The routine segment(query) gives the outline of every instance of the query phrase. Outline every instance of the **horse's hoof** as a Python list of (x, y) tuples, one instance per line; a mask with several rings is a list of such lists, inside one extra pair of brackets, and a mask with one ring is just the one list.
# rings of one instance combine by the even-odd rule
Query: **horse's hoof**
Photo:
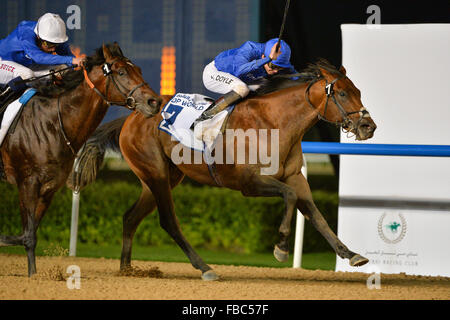
[(350, 259), (349, 264), (354, 267), (357, 267), (362, 266), (369, 262), (370, 261), (366, 258), (358, 254), (356, 254)]
[(273, 253), (275, 258), (280, 262), (284, 262), (288, 261), (289, 256), (289, 252), (287, 251), (281, 250), (276, 244)]
[(202, 280), (207, 281), (214, 281), (219, 280), (219, 276), (212, 270), (208, 270), (202, 274)]
[(120, 267), (119, 271), (126, 271), (132, 268), (131, 265), (132, 264), (126, 264), (128, 265), (123, 264), (125, 265), (120, 265)]

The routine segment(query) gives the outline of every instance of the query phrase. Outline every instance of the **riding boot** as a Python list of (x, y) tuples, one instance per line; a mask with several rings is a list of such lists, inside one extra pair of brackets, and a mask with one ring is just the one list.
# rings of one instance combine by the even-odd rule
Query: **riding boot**
[(230, 92), (226, 94), (222, 97), (214, 104), (209, 107), (205, 112), (203, 112), (201, 116), (196, 120), (191, 128), (195, 126), (198, 123), (205, 120), (210, 119), (215, 115), (225, 109), (233, 103), (237, 101), (242, 98), (239, 94), (234, 91), (230, 91)]

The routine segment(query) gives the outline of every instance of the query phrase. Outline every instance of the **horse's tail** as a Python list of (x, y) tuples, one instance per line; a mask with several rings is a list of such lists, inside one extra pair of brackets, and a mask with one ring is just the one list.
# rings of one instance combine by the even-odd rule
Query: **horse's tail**
[(105, 153), (108, 149), (116, 152), (121, 153), (119, 142), (120, 133), (127, 116), (125, 116), (114, 120), (103, 125), (96, 129), (92, 136), (88, 140), (74, 165), (66, 183), (69, 188), (73, 190), (79, 189), (80, 190), (94, 181), (103, 162)]

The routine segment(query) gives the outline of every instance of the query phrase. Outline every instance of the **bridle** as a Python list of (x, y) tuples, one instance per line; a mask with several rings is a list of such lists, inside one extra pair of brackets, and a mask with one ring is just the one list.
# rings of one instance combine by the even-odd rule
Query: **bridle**
[[(132, 96), (136, 90), (148, 83), (144, 82), (140, 83), (127, 93), (126, 93), (120, 89), (119, 84), (122, 88), (126, 88), (118, 82), (113, 75), (112, 69), (112, 65), (120, 59), (117, 59), (110, 63), (104, 63), (102, 67), (103, 74), (106, 78), (105, 93), (104, 95), (99, 91), (88, 77), (87, 71), (83, 66), (83, 70), (86, 81), (91, 89), (92, 89), (109, 105), (107, 106), (114, 105), (125, 106), (131, 110), (135, 110), (136, 104), (134, 97)], [(111, 101), (107, 99), (108, 93), (108, 89), (111, 80), (118, 91), (125, 99), (124, 101)]]
[[(348, 133), (352, 129), (358, 127), (363, 118), (371, 117), (369, 113), (363, 106), (359, 111), (346, 112), (343, 107), (335, 97), (334, 84), (339, 80), (347, 78), (346, 76), (336, 78), (329, 83), (327, 79), (323, 77), (326, 83), (325, 88), (326, 100), (323, 115), (318, 111), (318, 118), (328, 123), (331, 123), (342, 128), (345, 133), (345, 129)], [(326, 118), (326, 114), (330, 96), (331, 98), (341, 114), (343, 119), (342, 121), (331, 121)], [(308, 86), (305, 92), (305, 97), (308, 103), (312, 108), (316, 110), (316, 109), (312, 104), (309, 98), (309, 91), (313, 84), (317, 82), (318, 78), (316, 81), (311, 81)], [(351, 120), (349, 116), (358, 113), (360, 116), (357, 122), (355, 123)]]
[[(142, 82), (136, 86), (126, 94), (120, 89), (119, 84), (123, 89), (124, 87), (114, 78), (111, 66), (120, 59), (117, 59), (110, 63), (104, 63), (102, 67), (103, 74), (106, 78), (105, 93), (104, 95), (98, 90), (89, 78), (86, 69), (83, 65), (83, 70), (85, 79), (90, 88), (94, 90), (107, 104), (108, 106), (113, 105), (125, 106), (131, 110), (136, 110), (136, 105), (135, 100), (132, 96), (137, 89), (147, 84), (146, 82)], [(58, 119), (62, 135), (67, 145), (70, 149), (73, 155), (77, 158), (77, 154), (72, 146), (70, 141), (65, 132), (62, 120), (60, 106), (60, 96), (59, 94), (57, 99), (58, 115)], [(118, 91), (125, 99), (124, 101), (111, 101), (107, 99), (108, 91), (110, 80), (111, 80)], [(132, 63), (127, 60), (126, 63)]]

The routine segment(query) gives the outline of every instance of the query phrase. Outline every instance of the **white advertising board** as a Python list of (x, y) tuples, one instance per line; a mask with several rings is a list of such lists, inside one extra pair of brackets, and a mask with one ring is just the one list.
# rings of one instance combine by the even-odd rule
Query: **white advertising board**
[[(341, 155), (340, 160), (338, 236), (350, 249), (368, 257), (372, 262), (361, 268), (350, 267), (347, 261), (337, 258), (336, 271), (373, 272), (375, 266), (382, 273), (397, 273), (450, 276), (450, 162), (450, 158), (374, 156)], [(416, 24), (411, 25), (342, 25), (343, 53), (343, 64), (347, 71), (347, 75), (361, 91), (363, 104), (367, 108), (378, 127), (373, 138), (362, 143), (413, 144), (450, 145), (450, 24)], [(360, 143), (342, 133), (341, 143)]]

